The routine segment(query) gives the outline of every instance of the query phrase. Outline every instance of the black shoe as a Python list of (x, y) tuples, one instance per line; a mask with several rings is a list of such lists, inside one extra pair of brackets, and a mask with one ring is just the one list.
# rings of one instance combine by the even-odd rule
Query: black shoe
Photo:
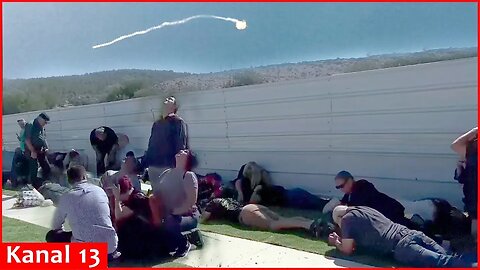
[(187, 233), (187, 238), (188, 242), (194, 245), (198, 248), (202, 248), (204, 244), (203, 237), (200, 230), (198, 230), (198, 229), (194, 231), (188, 234)]
[(311, 234), (314, 238), (320, 238), (321, 236), (321, 231), (320, 224), (322, 222), (318, 219), (314, 221), (313, 221), (311, 225), (309, 230)]
[(177, 249), (177, 250), (173, 256), (178, 258), (185, 257), (187, 256), (190, 250), (192, 245), (187, 240), (187, 245), (185, 247)]

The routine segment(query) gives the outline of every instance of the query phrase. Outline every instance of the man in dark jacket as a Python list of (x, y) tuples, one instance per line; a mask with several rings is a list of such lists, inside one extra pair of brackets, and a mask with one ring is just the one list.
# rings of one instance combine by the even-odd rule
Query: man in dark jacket
[[(48, 163), (46, 158), (46, 154), (48, 150), (48, 145), (47, 141), (44, 127), (50, 120), (49, 116), (45, 113), (42, 113), (31, 123), (26, 124), (25, 129), (25, 156), (28, 160), (29, 168), (29, 175), (28, 180), (30, 184), (34, 187), (38, 189), (41, 185), (43, 181), (47, 179), (50, 173), (50, 167)], [(42, 169), (42, 176), (43, 180), (37, 177), (38, 169), (38, 165), (40, 165)]]
[(413, 225), (405, 216), (405, 208), (401, 203), (385, 194), (378, 191), (373, 184), (363, 179), (355, 181), (353, 176), (348, 171), (341, 171), (335, 176), (336, 189), (340, 189), (345, 194), (340, 201), (342, 205), (353, 206), (366, 206), (375, 209), (394, 222), (404, 225), (411, 228)]
[[(96, 154), (97, 176), (100, 176), (104, 174), (106, 170), (111, 170), (116, 168), (111, 168), (116, 164), (117, 152), (119, 147), (118, 142), (118, 137), (116, 133), (110, 128), (105, 126), (101, 126), (93, 130), (90, 135), (90, 142)], [(105, 157), (107, 157), (107, 166), (105, 166)]]
[(164, 104), (162, 118), (156, 121), (153, 125), (151, 130), (151, 134), (146, 155), (146, 162), (148, 166), (148, 173), (150, 181), (156, 178), (158, 178), (165, 169), (174, 167), (175, 159), (175, 155), (181, 150), (188, 149), (187, 140), (187, 129), (184, 120), (177, 115), (178, 106), (174, 97), (169, 97), (165, 99)]

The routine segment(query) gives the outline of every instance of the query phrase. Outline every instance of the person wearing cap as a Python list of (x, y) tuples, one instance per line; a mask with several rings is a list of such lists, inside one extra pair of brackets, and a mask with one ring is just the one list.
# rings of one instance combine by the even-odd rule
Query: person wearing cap
[(174, 242), (170, 241), (171, 237), (164, 228), (155, 225), (154, 219), (163, 215), (157, 211), (161, 210), (155, 206), (157, 202), (153, 197), (148, 197), (140, 191), (134, 188), (129, 176), (125, 175), (118, 181), (118, 185), (109, 186), (109, 191), (113, 194), (115, 202), (115, 222), (119, 240), (119, 249), (124, 259), (143, 259), (162, 256), (167, 256), (170, 252), (174, 252), (178, 248)]
[[(45, 127), (50, 120), (49, 116), (45, 113), (42, 113), (31, 123), (26, 124), (25, 129), (25, 155), (29, 160), (29, 174), (28, 181), (37, 189), (41, 186), (43, 181), (47, 179), (50, 173), (50, 167), (48, 163), (46, 158), (46, 154), (48, 150), (48, 145), (45, 131)], [(37, 176), (38, 170), (38, 164), (42, 169), (42, 176), (43, 180), (38, 178)]]
[[(112, 170), (116, 162), (117, 151), (119, 148), (118, 141), (118, 137), (114, 130), (106, 126), (101, 126), (91, 131), (90, 136), (90, 142), (96, 154), (96, 164), (97, 176), (100, 176), (105, 173), (106, 170)], [(107, 167), (105, 164), (105, 159), (107, 156)]]
[(162, 118), (153, 123), (149, 140), (145, 163), (148, 167), (149, 180), (151, 180), (159, 177), (166, 169), (175, 167), (175, 155), (181, 150), (188, 149), (187, 134), (187, 128), (183, 119), (177, 115), (178, 106), (175, 97), (168, 97), (164, 100)]
[(364, 206), (354, 206), (352, 207), (341, 205), (334, 208), (333, 213), (333, 219), (340, 229), (340, 236), (335, 231), (329, 235), (328, 242), (330, 246), (334, 246), (341, 252), (347, 255), (351, 255), (358, 251), (368, 252), (375, 256), (387, 256), (392, 257), (397, 261), (407, 266), (436, 268), (445, 267), (475, 267), (474, 258), (467, 260), (465, 256), (454, 256), (448, 255), (444, 248), (423, 233), (418, 231), (409, 229), (403, 225), (393, 222), (378, 211), (372, 208)]
[(405, 208), (401, 203), (376, 189), (374, 185), (365, 179), (355, 180), (351, 173), (347, 171), (340, 171), (335, 178), (336, 189), (341, 190), (344, 194), (343, 198), (339, 201), (342, 205), (353, 206), (366, 206), (375, 209), (394, 222), (410, 227), (414, 226), (405, 216)]
[[(118, 258), (119, 254), (117, 251), (118, 241), (117, 235), (111, 220), (107, 196), (105, 192), (102, 188), (88, 182), (84, 166), (75, 165), (67, 170), (68, 181), (72, 186), (71, 190), (61, 196), (53, 217), (51, 230), (46, 234), (46, 242), (52, 242), (61, 243), (68, 242), (107, 243), (108, 247), (109, 260)], [(64, 231), (64, 224), (67, 218), (72, 231)]]

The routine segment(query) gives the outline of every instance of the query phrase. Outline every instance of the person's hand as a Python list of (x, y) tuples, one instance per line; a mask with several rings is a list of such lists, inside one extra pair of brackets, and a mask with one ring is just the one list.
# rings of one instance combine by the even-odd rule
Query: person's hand
[(31, 155), (30, 155), (32, 159), (37, 159), (37, 153), (35, 152), (31, 152)]
[(117, 187), (114, 185), (111, 186), (107, 188), (107, 189), (111, 191), (116, 201), (119, 201), (120, 197), (120, 191), (119, 187)]
[(335, 246), (336, 243), (339, 237), (335, 232), (331, 233), (330, 233), (328, 238), (328, 242), (329, 246)]

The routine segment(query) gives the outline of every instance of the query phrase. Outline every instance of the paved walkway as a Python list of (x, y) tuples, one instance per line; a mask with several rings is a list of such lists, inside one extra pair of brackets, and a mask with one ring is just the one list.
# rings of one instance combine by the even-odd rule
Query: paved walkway
[[(187, 257), (175, 260), (176, 262), (188, 265), (194, 267), (283, 267), (324, 268), (357, 267), (371, 267), (369, 266), (334, 258), (330, 258), (320, 255), (296, 250), (264, 243), (258, 242), (211, 233), (204, 233), (205, 243), (204, 248), (197, 250), (192, 250)], [(48, 228), (50, 224), (55, 207), (39, 207), (20, 209), (12, 209), (15, 200), (8, 196), (2, 195), (2, 216), (13, 218)]]

